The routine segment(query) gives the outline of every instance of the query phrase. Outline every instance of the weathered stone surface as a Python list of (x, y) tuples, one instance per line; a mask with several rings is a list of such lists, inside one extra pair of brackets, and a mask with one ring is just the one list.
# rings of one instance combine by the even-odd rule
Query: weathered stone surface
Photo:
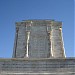
[(75, 58), (65, 58), (65, 55), (62, 37), (62, 23), (57, 21), (49, 20), (26, 20), (28, 21), (18, 22), (16, 24), (16, 28), (15, 41), (14, 45), (13, 58), (9, 59), (0, 59), (0, 75), (75, 75)]
[(22, 58), (26, 57), (33, 58), (47, 58), (52, 57), (56, 58), (65, 57), (64, 46), (63, 47), (63, 42), (62, 37), (63, 39), (62, 34), (62, 29), (61, 31), (62, 27), (62, 23), (57, 21), (47, 20), (27, 20), (29, 21), (17, 22), (16, 25), (16, 35), (15, 40), (16, 38), (15, 42), (14, 47), (13, 57), (16, 58)]
[[(1, 74), (8, 73), (8, 74), (12, 73), (16, 73), (14, 74), (19, 73), (28, 73), (28, 74), (24, 74), (26, 75), (30, 75), (29, 74), (30, 73), (34, 74), (32, 73), (37, 73), (33, 75), (37, 75), (39, 72), (39, 75), (43, 74), (41, 75), (46, 75), (48, 74), (44, 74), (44, 73), (48, 73), (49, 74), (47, 75), (52, 75), (49, 73), (53, 73), (51, 74), (53, 75), (54, 72), (54, 75), (63, 75), (61, 74), (66, 75), (73, 75), (73, 72), (75, 75), (75, 59), (74, 58), (60, 59), (52, 59), (48, 58), (36, 59), (31, 59), (27, 58), (29, 59), (20, 58), (16, 59), (18, 58), (15, 58), (11, 59), (0, 59), (0, 70)], [(67, 74), (62, 74), (65, 73)], [(56, 73), (58, 74), (55, 74)]]

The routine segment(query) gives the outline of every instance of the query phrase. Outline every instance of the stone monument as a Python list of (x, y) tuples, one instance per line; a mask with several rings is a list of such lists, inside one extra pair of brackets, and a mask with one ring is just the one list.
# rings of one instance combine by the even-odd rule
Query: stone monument
[(24, 20), (21, 22), (16, 22), (16, 31), (14, 45), (13, 54), (11, 59), (0, 59), (0, 74), (3, 75), (75, 75), (75, 58), (66, 58), (64, 47), (63, 41), (62, 30), (62, 22), (51, 20)]

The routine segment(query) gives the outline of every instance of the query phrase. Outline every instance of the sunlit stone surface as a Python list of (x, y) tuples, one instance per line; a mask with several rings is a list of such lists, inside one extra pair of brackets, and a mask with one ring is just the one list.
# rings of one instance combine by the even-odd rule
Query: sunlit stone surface
[(58, 21), (50, 20), (25, 20), (27, 21), (17, 22), (16, 23), (16, 29), (15, 40), (14, 44), (13, 57), (10, 59), (0, 59), (0, 75), (75, 75), (75, 58), (66, 58), (64, 47), (63, 41), (62, 28), (62, 23)]

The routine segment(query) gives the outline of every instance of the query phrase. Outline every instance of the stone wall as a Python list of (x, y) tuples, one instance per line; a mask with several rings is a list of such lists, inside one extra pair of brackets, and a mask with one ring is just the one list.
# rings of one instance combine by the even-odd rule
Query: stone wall
[(0, 59), (0, 73), (2, 74), (6, 74), (10, 75), (10, 73), (17, 75), (21, 73), (21, 75), (24, 74), (25, 75), (29, 75), (29, 73), (32, 73), (30, 75), (38, 75), (39, 72), (39, 75), (48, 75), (46, 74), (51, 75), (74, 75), (75, 73), (75, 59), (70, 58), (64, 59), (53, 59), (47, 58), (43, 59), (45, 58), (39, 59), (27, 59), (29, 58), (24, 59), (20, 58), (22, 59), (18, 58), (19, 59), (14, 58), (12, 59)]

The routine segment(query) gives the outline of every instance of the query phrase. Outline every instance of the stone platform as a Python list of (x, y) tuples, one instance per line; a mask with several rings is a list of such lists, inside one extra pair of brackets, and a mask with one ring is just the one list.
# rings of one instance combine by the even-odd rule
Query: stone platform
[(33, 58), (35, 59), (31, 58), (33, 59), (29, 58), (17, 58), (5, 59), (1, 58), (3, 59), (0, 59), (0, 75), (75, 75), (75, 58), (65, 58), (67, 59), (62, 58), (58, 59), (50, 58), (38, 58), (40, 59)]

